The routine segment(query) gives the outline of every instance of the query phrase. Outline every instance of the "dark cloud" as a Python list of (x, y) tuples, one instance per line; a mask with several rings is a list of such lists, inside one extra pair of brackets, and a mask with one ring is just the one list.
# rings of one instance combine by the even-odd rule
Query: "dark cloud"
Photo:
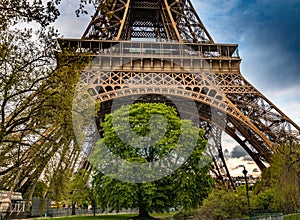
[[(241, 66), (241, 72), (249, 82), (293, 120), (300, 125), (299, 112), (299, 96), (300, 74), (300, 1), (296, 0), (289, 1), (285, 0), (275, 0), (271, 1), (255, 0), (192, 0), (204, 24), (216, 43), (235, 43), (239, 44), (239, 52), (242, 59)], [(292, 108), (286, 106), (293, 106)]]
[(240, 146), (235, 146), (231, 152), (229, 153), (231, 154), (227, 154), (228, 156), (228, 158), (239, 158), (243, 160), (243, 161), (247, 161), (249, 162), (253, 161), (253, 160), (244, 149)]
[(248, 156), (247, 152), (240, 146), (235, 146), (231, 152), (230, 157), (233, 158), (243, 158), (243, 159)]
[(258, 87), (263, 88), (272, 86), (274, 89), (285, 88), (296, 85), (300, 82), (300, 63), (298, 58), (300, 55), (300, 40), (299, 36), (300, 30), (300, 2), (290, 1), (276, 1), (276, 3), (272, 1), (256, 1), (256, 3), (244, 10), (244, 15), (241, 15), (240, 24), (244, 27), (241, 33), (245, 36), (242, 44), (249, 46), (244, 49), (244, 63), (241, 65), (247, 70), (245, 73)]
[[(300, 1), (290, 1), (282, 0), (264, 1), (258, 0), (254, 1), (246, 0), (200, 0), (199, 3), (195, 3), (200, 13), (200, 15), (215, 41), (220, 42), (239, 43), (240, 53), (243, 60), (242, 64), (242, 71), (246, 78), (262, 91), (270, 90), (270, 84), (273, 89), (283, 89), (300, 84), (300, 62), (299, 58), (300, 54)], [(202, 9), (201, 5), (205, 6)]]
[(234, 168), (232, 169), (235, 170), (240, 168), (244, 168), (244, 165), (239, 165)]
[(254, 173), (261, 172), (257, 169), (259, 168), (255, 168), (251, 171)]
[(224, 157), (226, 160), (230, 158), (230, 153), (228, 149), (225, 149), (223, 153), (224, 155)]

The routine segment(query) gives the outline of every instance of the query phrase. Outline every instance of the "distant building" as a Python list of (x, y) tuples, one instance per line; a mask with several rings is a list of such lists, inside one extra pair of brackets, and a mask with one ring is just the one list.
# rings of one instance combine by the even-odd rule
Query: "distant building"
[[(232, 177), (232, 179), (235, 185), (235, 186), (239, 187), (238, 186), (244, 185), (246, 184), (245, 179), (245, 177), (243, 176), (235, 176), (237, 177)], [(247, 176), (247, 179), (250, 190), (260, 179), (260, 177), (256, 177), (251, 175), (249, 176)]]
[(12, 193), (9, 199), (9, 191), (1, 191), (0, 189), (0, 215), (2, 220), (2, 217), (9, 216), (10, 218), (14, 218), (25, 213), (26, 203), (23, 199), (22, 194), (18, 192), (12, 192)]
[[(16, 192), (12, 192), (11, 199), (13, 201), (23, 200), (22, 193)], [(9, 191), (6, 191), (0, 190), (0, 201), (4, 199), (8, 198), (9, 194)]]

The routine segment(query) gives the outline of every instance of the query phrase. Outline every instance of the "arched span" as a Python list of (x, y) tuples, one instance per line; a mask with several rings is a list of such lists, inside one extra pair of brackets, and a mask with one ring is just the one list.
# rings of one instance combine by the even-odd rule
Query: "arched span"
[[(173, 105), (167, 97), (174, 96), (180, 101), (176, 102), (183, 104), (180, 107), (187, 116), (193, 121), (193, 119), (198, 117), (202, 121), (206, 122), (222, 130), (232, 137), (235, 141), (241, 145), (253, 159), (261, 170), (265, 168), (264, 162), (271, 162), (272, 151), (254, 131), (238, 117), (226, 108), (226, 103), (222, 102), (222, 100), (214, 98), (218, 95), (210, 96), (206, 94), (193, 94), (195, 93), (181, 88), (164, 88), (152, 86), (153, 87), (143, 87), (133, 86), (133, 87), (106, 92), (97, 95), (98, 99), (101, 103), (100, 117), (104, 119), (104, 115), (111, 112), (111, 105), (113, 101), (119, 98), (127, 97), (130, 99), (138, 100), (139, 97), (146, 97), (138, 101), (143, 102), (165, 102), (166, 104)], [(197, 105), (198, 112), (191, 112), (188, 100), (192, 100)], [(148, 97), (157, 97), (152, 99)], [(125, 100), (124, 104), (126, 104)], [(167, 98), (160, 98), (165, 97)]]

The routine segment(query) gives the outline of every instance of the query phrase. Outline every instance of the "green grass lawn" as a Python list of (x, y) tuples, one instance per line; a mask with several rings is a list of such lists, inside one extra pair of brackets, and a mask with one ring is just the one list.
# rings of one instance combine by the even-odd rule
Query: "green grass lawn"
[(52, 219), (59, 220), (99, 220), (97, 219), (101, 220), (102, 219), (107, 220), (126, 219), (130, 217), (136, 216), (136, 214), (120, 214), (116, 215), (107, 215), (89, 216), (70, 216), (66, 217), (48, 218), (37, 218), (39, 219), (48, 220)]
[(169, 213), (156, 213), (150, 214), (151, 216), (161, 218), (167, 217), (171, 217), (178, 213), (179, 212), (171, 212)]
[[(59, 220), (114, 220), (119, 219), (119, 220), (123, 219), (127, 219), (131, 217), (137, 216), (137, 214), (119, 214), (115, 215), (98, 215), (94, 217), (95, 216), (71, 216), (65, 217), (47, 218), (37, 218), (39, 219), (48, 220), (52, 219)], [(172, 217), (172, 216), (177, 213), (172, 212), (174, 213), (154, 213), (150, 215), (156, 218), (160, 218), (165, 219), (163, 218), (168, 218)]]
[(296, 215), (288, 215), (284, 217), (284, 220), (300, 220), (300, 214)]

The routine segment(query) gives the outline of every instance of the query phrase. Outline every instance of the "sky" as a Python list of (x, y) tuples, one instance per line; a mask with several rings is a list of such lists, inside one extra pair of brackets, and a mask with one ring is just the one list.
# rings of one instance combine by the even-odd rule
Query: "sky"
[[(191, 0), (205, 26), (216, 43), (235, 43), (239, 44), (239, 52), (242, 59), (241, 68), (241, 72), (248, 81), (295, 122), (300, 126), (300, 0)], [(92, 14), (76, 17), (75, 12), (79, 4), (79, 0), (64, 0), (60, 6), (61, 12), (60, 18), (55, 22), (55, 26), (65, 38), (80, 38), (88, 24)], [(235, 168), (238, 163), (247, 163), (248, 170), (254, 174), (258, 172), (252, 172), (256, 167), (245, 156), (245, 152), (228, 136), (224, 134), (223, 141), (227, 155), (233, 162), (232, 169), (233, 174), (236, 169), (238, 175), (243, 170)]]
[(276, 105), (299, 125), (300, 123), (300, 96), (298, 92), (300, 89), (300, 0), (291, 0), (287, 1), (281, 0), (202, 0), (194, 1), (194, 5), (198, 12), (206, 27), (216, 42), (235, 43), (239, 43), (239, 50), (242, 60), (241, 71), (245, 78), (266, 96)]
[[(235, 43), (239, 44), (239, 51), (242, 59), (241, 68), (241, 72), (248, 81), (295, 122), (300, 126), (300, 0), (196, 0), (192, 1), (201, 19), (216, 43)], [(251, 161), (247, 161), (247, 156), (243, 149), (229, 137), (225, 134), (223, 137), (223, 146), (229, 150), (231, 170), (231, 175), (239, 175), (241, 168), (235, 169), (237, 164), (245, 164), (246, 167), (253, 175), (258, 174), (257, 168)]]

